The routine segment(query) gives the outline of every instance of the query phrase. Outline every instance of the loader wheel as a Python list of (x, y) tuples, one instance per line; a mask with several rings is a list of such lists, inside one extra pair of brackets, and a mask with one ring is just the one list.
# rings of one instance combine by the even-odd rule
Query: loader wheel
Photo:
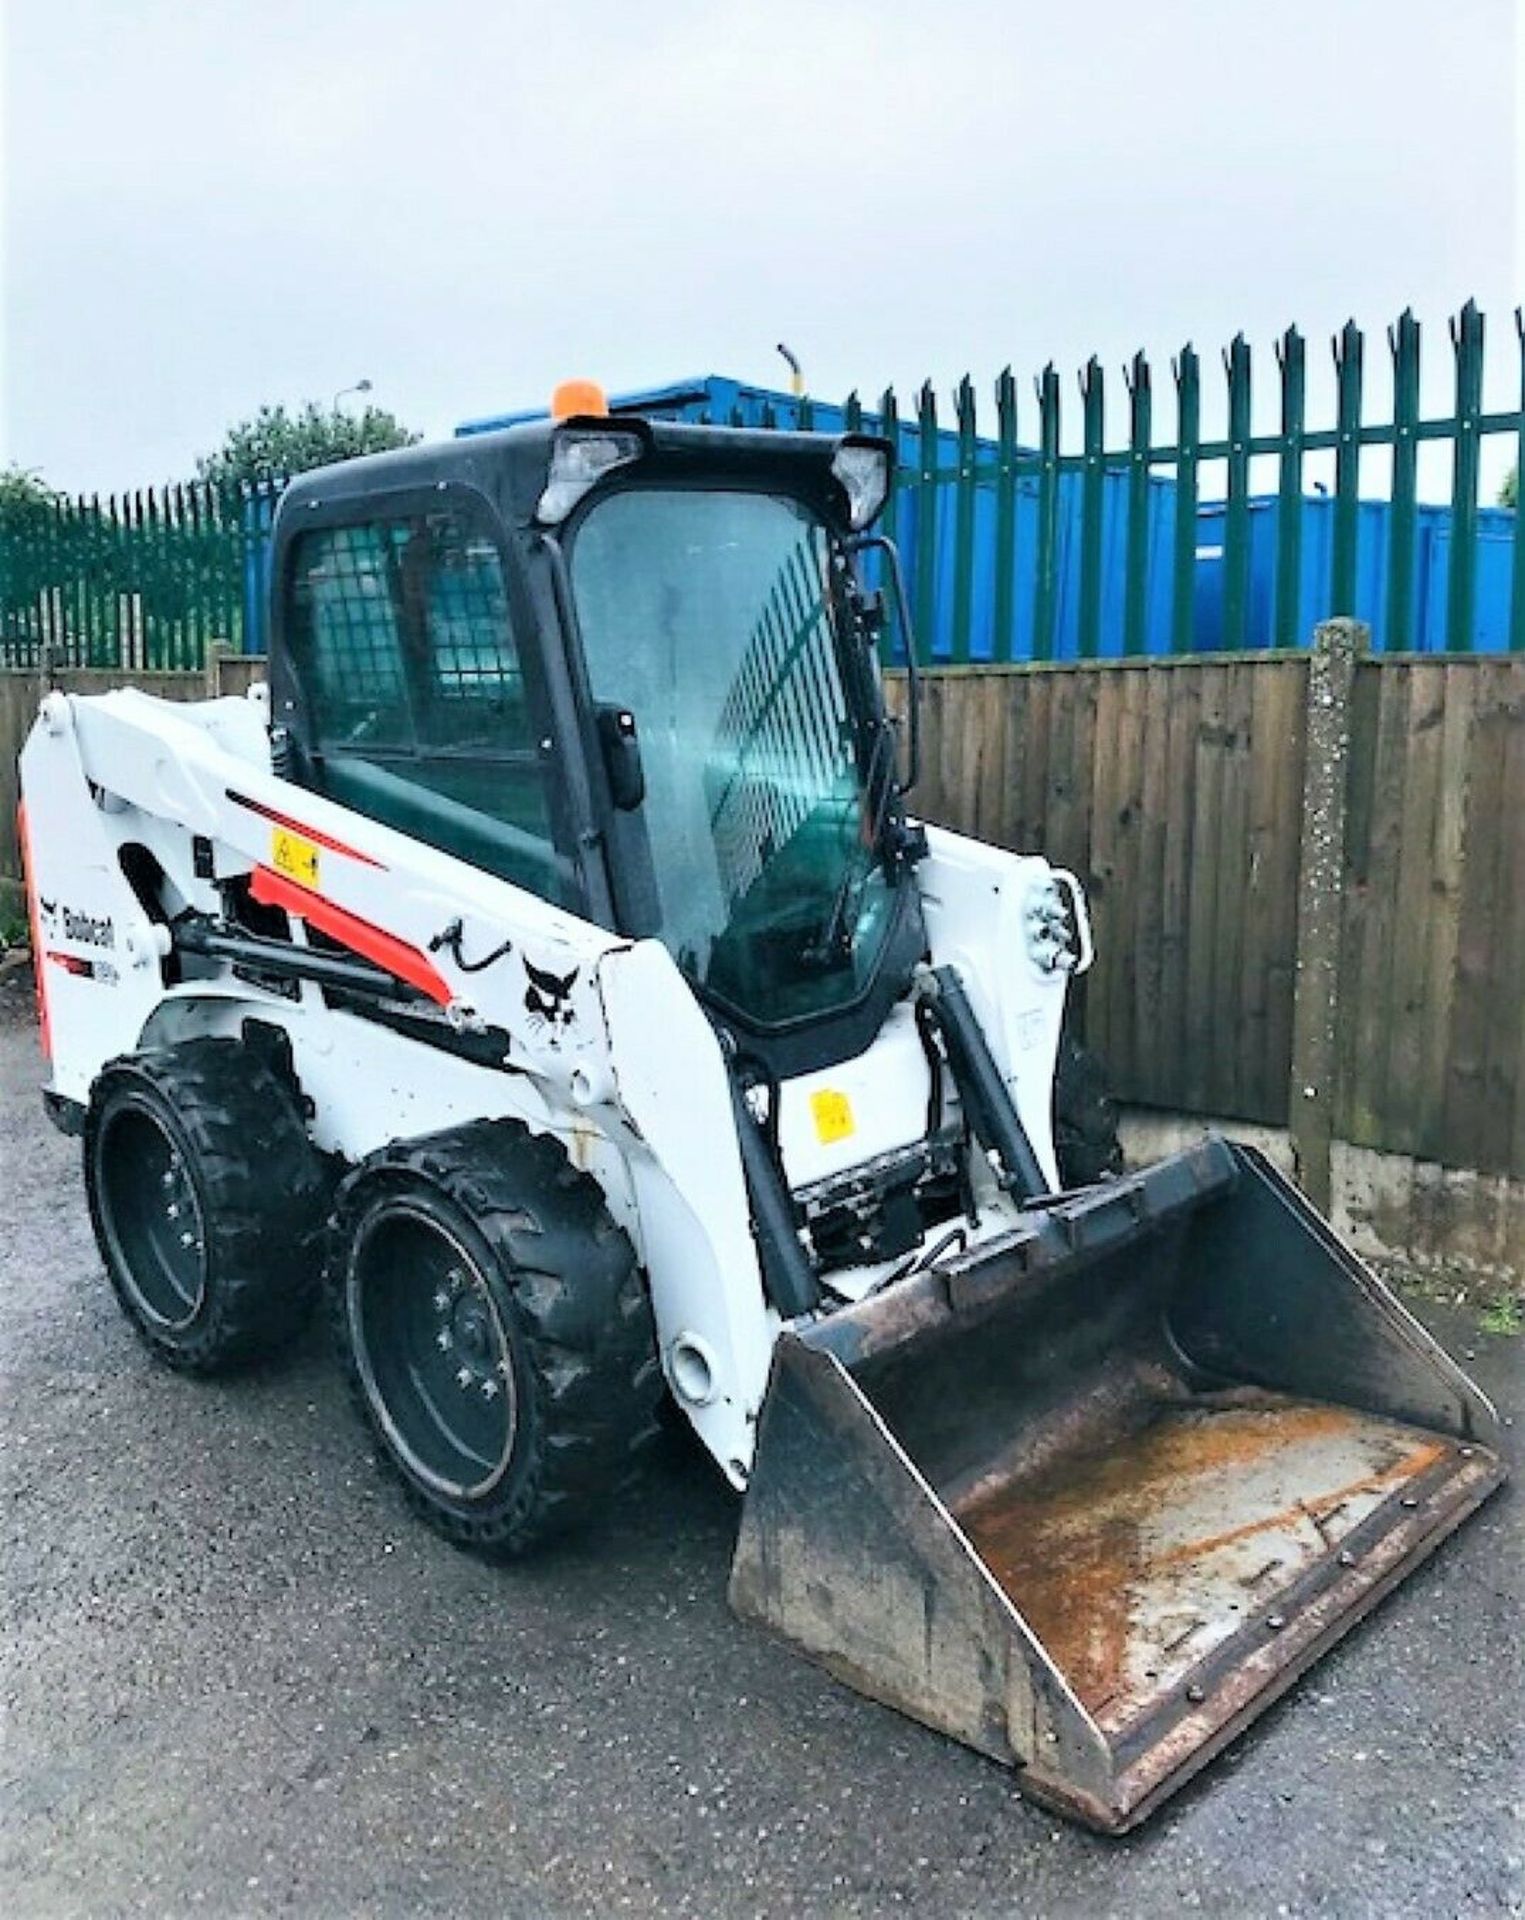
[(1116, 1107), (1109, 1094), (1104, 1066), (1098, 1055), (1079, 1044), (1067, 1030), (1061, 1038), (1054, 1083), (1054, 1140), (1061, 1185), (1064, 1190), (1090, 1185), (1121, 1173), (1124, 1164)]
[(274, 1350), (306, 1320), (318, 1287), (326, 1181), (301, 1119), (294, 1089), (255, 1053), (234, 1039), (204, 1038), (120, 1058), (104, 1067), (93, 1088), (85, 1125), (84, 1170), (92, 1221), (110, 1281), (132, 1325), (157, 1358), (183, 1371), (210, 1374)]
[(384, 1148), (353, 1173), (339, 1191), (332, 1236), (330, 1299), (336, 1334), (358, 1406), (414, 1508), (451, 1542), (492, 1558), (509, 1558), (584, 1515), (631, 1477), (636, 1457), (656, 1434), (654, 1415), (662, 1387), (650, 1301), (628, 1237), (611, 1218), (597, 1182), (572, 1166), (557, 1141), (510, 1121), (484, 1121)]

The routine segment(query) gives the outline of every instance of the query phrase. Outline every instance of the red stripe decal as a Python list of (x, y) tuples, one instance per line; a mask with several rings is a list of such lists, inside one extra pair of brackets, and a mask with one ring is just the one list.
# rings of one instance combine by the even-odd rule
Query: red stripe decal
[(43, 961), (44, 951), (41, 941), (37, 888), (29, 841), (26, 806), (23, 799), (17, 809), (17, 832), (25, 879), (36, 998), (42, 1049), (45, 1057), (51, 1064), (52, 1056), (50, 1014), (45, 990)]
[(227, 788), (226, 795), (229, 800), (277, 825), (307, 838), (325, 849), (342, 854), (363, 864), (385, 871), (384, 863), (365, 853), (279, 810)]
[(263, 866), (255, 866), (249, 888), (256, 901), (275, 906), (323, 931), (346, 948), (412, 985), (444, 1007), (456, 997), (432, 963), (422, 953), (391, 934)]

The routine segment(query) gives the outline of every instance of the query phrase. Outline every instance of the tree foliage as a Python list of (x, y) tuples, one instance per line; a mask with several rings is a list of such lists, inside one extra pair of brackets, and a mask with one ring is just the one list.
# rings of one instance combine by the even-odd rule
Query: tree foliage
[(1502, 484), (1498, 497), (1498, 504), (1503, 508), (1516, 509), (1518, 504), (1519, 469), (1517, 465), (1509, 470)]
[(203, 479), (221, 485), (254, 484), (285, 478), (326, 464), (416, 443), (421, 436), (407, 428), (388, 410), (372, 406), (351, 412), (310, 402), (294, 413), (283, 405), (263, 406), (253, 418), (231, 427), (221, 447), (197, 460), (197, 473)]
[(0, 470), (0, 522), (10, 525), (22, 524), (54, 504), (58, 496), (56, 491), (31, 472), (13, 465)]

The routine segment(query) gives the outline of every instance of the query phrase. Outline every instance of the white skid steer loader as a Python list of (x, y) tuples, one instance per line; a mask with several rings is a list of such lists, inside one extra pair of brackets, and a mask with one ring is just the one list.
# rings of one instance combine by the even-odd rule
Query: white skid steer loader
[(1469, 1514), (1502, 1478), (1488, 1401), (1260, 1156), (1217, 1139), (1137, 1174), (1119, 1175), (1095, 1112), (1071, 1114), (1056, 1163), (1053, 1097), (1068, 982), (1091, 958), (1086, 902), (1071, 875), (914, 821), (915, 671), (904, 729), (887, 719), (874, 650), (889, 608), (910, 641), (894, 548), (871, 531), (890, 484), (890, 448), (873, 438), (715, 430), (589, 412), (308, 474), (283, 496), (274, 540), (269, 691), (178, 707), (138, 692), (46, 697), (22, 757), (23, 827), (52, 1117), (83, 1136), (87, 1195), (108, 1275), (139, 1336), (170, 1366), (211, 1373), (279, 1341), (324, 1284), (358, 1407), (415, 1508), (452, 1542), (513, 1555), (623, 1483), (666, 1391), (744, 1500), (731, 1599), (858, 1688), (1018, 1768), (1024, 1790), (1103, 1830), (1140, 1820)]

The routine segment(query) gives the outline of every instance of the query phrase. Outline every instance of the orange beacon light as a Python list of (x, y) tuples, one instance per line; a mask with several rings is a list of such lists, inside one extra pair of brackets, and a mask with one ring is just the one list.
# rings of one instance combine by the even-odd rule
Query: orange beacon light
[(577, 416), (607, 416), (609, 409), (605, 392), (597, 382), (585, 379), (572, 379), (560, 383), (553, 392), (550, 409), (553, 420), (562, 420)]

